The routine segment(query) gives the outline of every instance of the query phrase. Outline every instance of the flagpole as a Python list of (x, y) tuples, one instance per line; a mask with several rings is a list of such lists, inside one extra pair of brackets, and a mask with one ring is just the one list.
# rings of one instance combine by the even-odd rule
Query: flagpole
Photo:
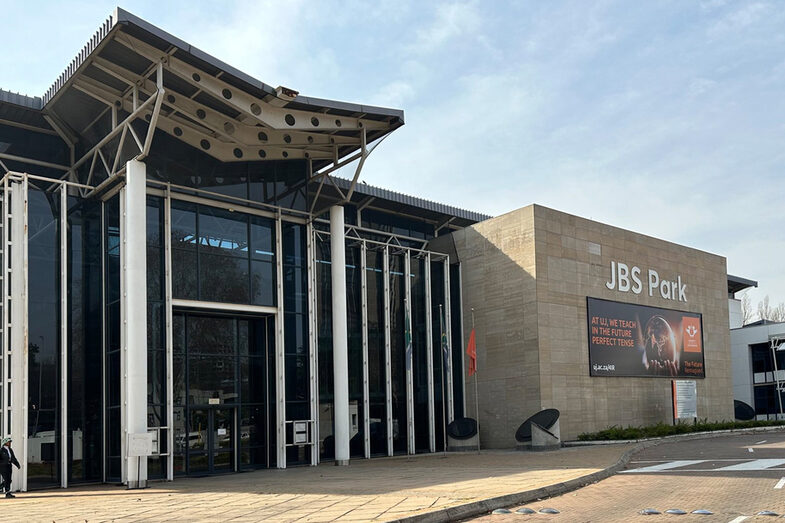
[[(474, 366), (474, 381), (475, 403), (476, 414), (477, 432), (477, 451), (479, 455), (481, 449), (480, 440), (480, 427), (479, 404), (478, 388), (477, 367), (477, 360), (476, 349), (475, 347)], [(471, 308), (472, 326), (472, 330), (476, 329), (475, 328), (475, 321), (474, 308)]]
[(444, 457), (446, 457), (447, 447), (446, 416), (445, 396), (446, 394), (445, 389), (446, 375), (444, 361), (443, 338), (444, 334), (443, 315), (443, 307), (441, 303), (439, 306), (440, 322), (440, 334), (439, 351), (441, 355), (442, 369), (442, 377), (441, 381), (442, 389), (442, 407), (443, 429), (443, 451)]

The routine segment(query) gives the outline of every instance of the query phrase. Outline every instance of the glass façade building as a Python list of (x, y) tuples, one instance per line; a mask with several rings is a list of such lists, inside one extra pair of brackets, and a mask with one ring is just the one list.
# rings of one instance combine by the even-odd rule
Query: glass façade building
[[(269, 87), (121, 9), (116, 10), (41, 99), (0, 91), (0, 203), (2, 215), (2, 411), (0, 433), (11, 436), (23, 469), (14, 476), (15, 488), (62, 487), (84, 482), (121, 482), (133, 487), (155, 479), (307, 464), (442, 450), (444, 424), (464, 412), (460, 268), (449, 255), (428, 250), (432, 238), (488, 217), (357, 183), (363, 164), (375, 145), (404, 122), (402, 111), (304, 97), (289, 89)], [(332, 172), (354, 162), (357, 168), (351, 181), (334, 177)]]

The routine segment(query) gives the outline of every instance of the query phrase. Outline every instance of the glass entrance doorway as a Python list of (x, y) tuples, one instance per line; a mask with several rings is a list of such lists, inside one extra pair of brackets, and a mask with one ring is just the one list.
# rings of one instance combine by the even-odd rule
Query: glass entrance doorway
[(217, 407), (199, 407), (190, 409), (189, 424), (189, 473), (194, 474), (209, 474), (235, 471), (235, 408)]
[(274, 316), (242, 316), (190, 311), (176, 311), (173, 318), (173, 350), (175, 473), (181, 475), (201, 475), (231, 472), (243, 469), (264, 468), (275, 462), (271, 453), (275, 449), (274, 432), (269, 429), (275, 426), (273, 402), (275, 393), (273, 369), (274, 365)]

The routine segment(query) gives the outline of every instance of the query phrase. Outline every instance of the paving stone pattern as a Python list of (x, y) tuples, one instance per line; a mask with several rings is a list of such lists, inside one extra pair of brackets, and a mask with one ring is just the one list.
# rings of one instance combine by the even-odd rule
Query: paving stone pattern
[(557, 484), (600, 471), (614, 464), (633, 445), (609, 445), (586, 448), (567, 448), (552, 452), (484, 451), (480, 454), (474, 453), (404, 457), (352, 461), (350, 467), (336, 467), (331, 464), (282, 470), (267, 470), (205, 478), (184, 478), (171, 482), (157, 482), (143, 490), (127, 490), (121, 487), (104, 485), (19, 493), (17, 499), (0, 499), (0, 521), (222, 521), (291, 521), (314, 522), (343, 521), (389, 521), (437, 512), (441, 509)]

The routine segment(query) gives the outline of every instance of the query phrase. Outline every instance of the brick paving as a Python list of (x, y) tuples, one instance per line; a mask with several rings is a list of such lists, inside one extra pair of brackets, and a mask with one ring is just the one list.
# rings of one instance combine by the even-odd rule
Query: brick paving
[(614, 464), (633, 445), (621, 444), (594, 447), (566, 448), (552, 452), (484, 451), (480, 454), (473, 453), (389, 458), (353, 461), (349, 467), (336, 467), (331, 464), (282, 470), (265, 470), (205, 478), (184, 478), (169, 482), (157, 482), (143, 490), (127, 490), (118, 486), (100, 485), (20, 493), (16, 499), (0, 499), (0, 521), (124, 521), (275, 521), (280, 522), (389, 521), (563, 482), (597, 472)]
[[(689, 522), (750, 522), (775, 520), (770, 516), (755, 516), (764, 509), (785, 515), (785, 489), (775, 489), (780, 479), (785, 477), (785, 466), (776, 466), (770, 469), (741, 471), (715, 470), (728, 465), (758, 459), (785, 458), (785, 433), (773, 433), (729, 436), (663, 444), (636, 453), (625, 469), (629, 470), (670, 460), (707, 460), (700, 471), (693, 466), (653, 473), (631, 472), (617, 475), (566, 494), (524, 505), (535, 510), (553, 506), (561, 512), (557, 515), (533, 514), (488, 515), (472, 520), (487, 523), (504, 523), (526, 521), (551, 521), (555, 523), (592, 522), (668, 521)], [(654, 508), (663, 514), (647, 516), (638, 513), (644, 508)], [(687, 515), (668, 515), (665, 511), (674, 508), (684, 510)], [(712, 515), (689, 514), (696, 509), (712, 510)], [(510, 507), (513, 512), (522, 505)]]

